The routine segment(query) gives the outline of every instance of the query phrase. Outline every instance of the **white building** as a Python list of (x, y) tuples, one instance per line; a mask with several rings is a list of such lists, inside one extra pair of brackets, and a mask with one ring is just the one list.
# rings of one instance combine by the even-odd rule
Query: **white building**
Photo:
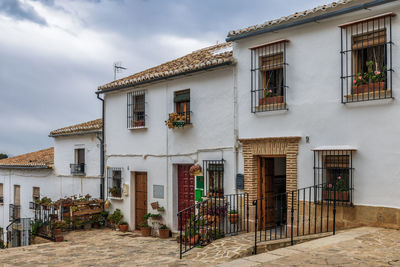
[[(398, 227), (400, 223), (400, 201), (399, 156), (400, 144), (397, 140), (400, 132), (396, 119), (400, 116), (399, 89), (400, 21), (396, 14), (400, 13), (400, 1), (347, 0), (334, 3), (229, 33), (227, 41), (233, 41), (237, 72), (239, 139), (241, 143), (241, 157), (244, 162), (239, 171), (244, 173), (244, 187), (252, 200), (266, 195), (261, 188), (260, 175), (264, 172), (269, 173), (274, 193), (294, 190), (323, 183), (332, 184), (338, 179), (344, 179), (349, 194), (348, 201), (354, 204), (353, 208), (338, 212), (338, 218), (345, 227), (360, 224), (393, 226)], [(284, 178), (284, 186), (278, 187), (280, 182), (279, 178)]]
[(101, 119), (96, 120), (56, 130), (51, 132), (50, 136), (54, 138), (54, 147), (1, 160), (0, 161), (0, 229), (2, 229), (5, 235), (6, 228), (13, 219), (20, 218), (33, 218), (34, 214), (31, 203), (40, 198), (47, 197), (54, 200), (75, 195), (84, 195), (89, 194), (93, 197), (100, 198), (100, 141), (102, 125)]
[[(232, 48), (229, 42), (196, 51), (188, 55), (111, 83), (99, 87), (98, 94), (104, 95), (105, 163), (107, 172), (107, 197), (111, 202), (112, 211), (117, 208), (121, 209), (131, 229), (135, 229), (143, 220), (143, 215), (149, 212), (155, 213), (149, 203), (158, 202), (166, 211), (163, 215), (164, 222), (173, 229), (177, 229), (177, 212), (195, 202), (195, 178), (187, 173), (193, 164), (198, 164), (205, 168), (213, 167), (219, 171), (210, 178), (208, 172), (204, 172), (205, 190), (215, 188), (226, 194), (235, 192), (234, 178), (236, 174), (237, 164), (235, 121), (234, 84), (234, 61), (232, 57)], [(171, 113), (177, 113), (183, 116), (181, 127), (169, 128), (165, 123)]]

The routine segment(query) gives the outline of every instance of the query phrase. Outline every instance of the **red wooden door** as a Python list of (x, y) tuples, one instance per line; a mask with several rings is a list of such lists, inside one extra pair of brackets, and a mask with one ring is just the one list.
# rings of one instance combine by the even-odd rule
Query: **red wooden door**
[(188, 165), (184, 164), (186, 165), (178, 165), (178, 211), (180, 211), (194, 204), (195, 202), (195, 181), (194, 176), (189, 174), (189, 170), (192, 165)]

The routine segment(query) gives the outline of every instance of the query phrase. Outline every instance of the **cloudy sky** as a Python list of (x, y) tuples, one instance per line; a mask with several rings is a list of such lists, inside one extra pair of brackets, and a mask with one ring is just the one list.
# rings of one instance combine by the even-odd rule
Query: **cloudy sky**
[(13, 155), (29, 152), (52, 146), (52, 141), (48, 134), (51, 130), (101, 117), (101, 106), (94, 93), (97, 87), (113, 79), (113, 62), (120, 61), (128, 70), (118, 76), (120, 78), (185, 54), (197, 49), (219, 42), (223, 42), (229, 30), (241, 28), (331, 2), (327, 0), (167, 0), (0, 0), (0, 151)]

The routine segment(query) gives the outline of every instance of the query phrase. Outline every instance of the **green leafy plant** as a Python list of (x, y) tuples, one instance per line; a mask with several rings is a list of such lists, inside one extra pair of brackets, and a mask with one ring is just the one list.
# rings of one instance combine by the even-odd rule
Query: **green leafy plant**
[(238, 214), (238, 211), (236, 210), (231, 210), (227, 213), (230, 214)]
[(159, 229), (168, 229), (168, 227), (167, 226), (163, 224), (164, 225), (161, 225)]
[(121, 189), (116, 187), (116, 186), (113, 187), (109, 189), (110, 194), (114, 197), (120, 197), (121, 195)]
[(382, 71), (378, 70), (374, 70), (374, 62), (369, 60), (366, 64), (368, 71), (364, 73), (358, 73), (353, 81), (354, 86), (359, 86), (365, 84), (375, 82), (382, 82), (386, 81), (386, 76), (385, 74), (387, 70), (386, 66), (383, 67)]
[(265, 98), (270, 97), (276, 96), (276, 93), (275, 95), (271, 89), (267, 90), (265, 90), (264, 96)]
[(151, 216), (150, 214), (151, 218), (157, 220), (157, 219), (161, 219), (162, 217), (162, 215), (160, 214), (151, 214)]
[(129, 224), (125, 221), (123, 221), (118, 224), (120, 225), (127, 225)]
[(123, 215), (120, 209), (116, 209), (113, 213), (108, 216), (108, 220), (113, 223), (115, 224), (119, 224), (123, 217)]

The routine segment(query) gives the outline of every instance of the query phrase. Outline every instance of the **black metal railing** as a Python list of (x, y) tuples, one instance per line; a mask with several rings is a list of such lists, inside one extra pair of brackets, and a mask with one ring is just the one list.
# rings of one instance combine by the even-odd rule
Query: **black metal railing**
[(198, 246), (204, 246), (210, 243), (214, 240), (230, 235), (235, 235), (241, 232), (249, 231), (249, 197), (247, 193), (240, 194), (225, 195), (222, 197), (210, 197), (187, 208), (177, 213), (180, 235), (180, 257), (181, 259), (183, 254)]
[(84, 175), (85, 173), (85, 164), (83, 163), (77, 164), (73, 163), (75, 164), (70, 164), (71, 174), (76, 175)]
[(7, 242), (6, 247), (17, 247), (30, 245), (31, 239), (31, 227), (32, 223), (30, 218), (17, 218), (19, 219), (15, 219), (6, 227), (7, 237)]
[(393, 13), (384, 14), (384, 15), (341, 25), (341, 76), (342, 103), (358, 102), (390, 98), (392, 98), (392, 78), (393, 74), (392, 61), (392, 48), (393, 44), (392, 37), (392, 21)]
[(19, 219), (20, 217), (20, 209), (21, 209), (20, 205), (18, 205), (10, 204), (9, 207), (9, 221), (14, 221), (12, 220)]
[(345, 192), (337, 192), (335, 184), (331, 187), (326, 184), (320, 184), (279, 194), (272, 194), (264, 198), (262, 198), (252, 201), (255, 208), (255, 219), (254, 254), (257, 254), (257, 244), (266, 241), (289, 238), (293, 246), (295, 237), (303, 236), (328, 232), (335, 234), (336, 216), (336, 207), (340, 201), (339, 196)]
[(33, 235), (42, 237), (54, 241), (55, 239), (55, 225), (57, 220), (62, 218), (62, 212), (61, 215), (57, 206), (51, 205), (37, 204), (35, 207), (35, 213), (34, 220), (32, 226), (32, 231)]

